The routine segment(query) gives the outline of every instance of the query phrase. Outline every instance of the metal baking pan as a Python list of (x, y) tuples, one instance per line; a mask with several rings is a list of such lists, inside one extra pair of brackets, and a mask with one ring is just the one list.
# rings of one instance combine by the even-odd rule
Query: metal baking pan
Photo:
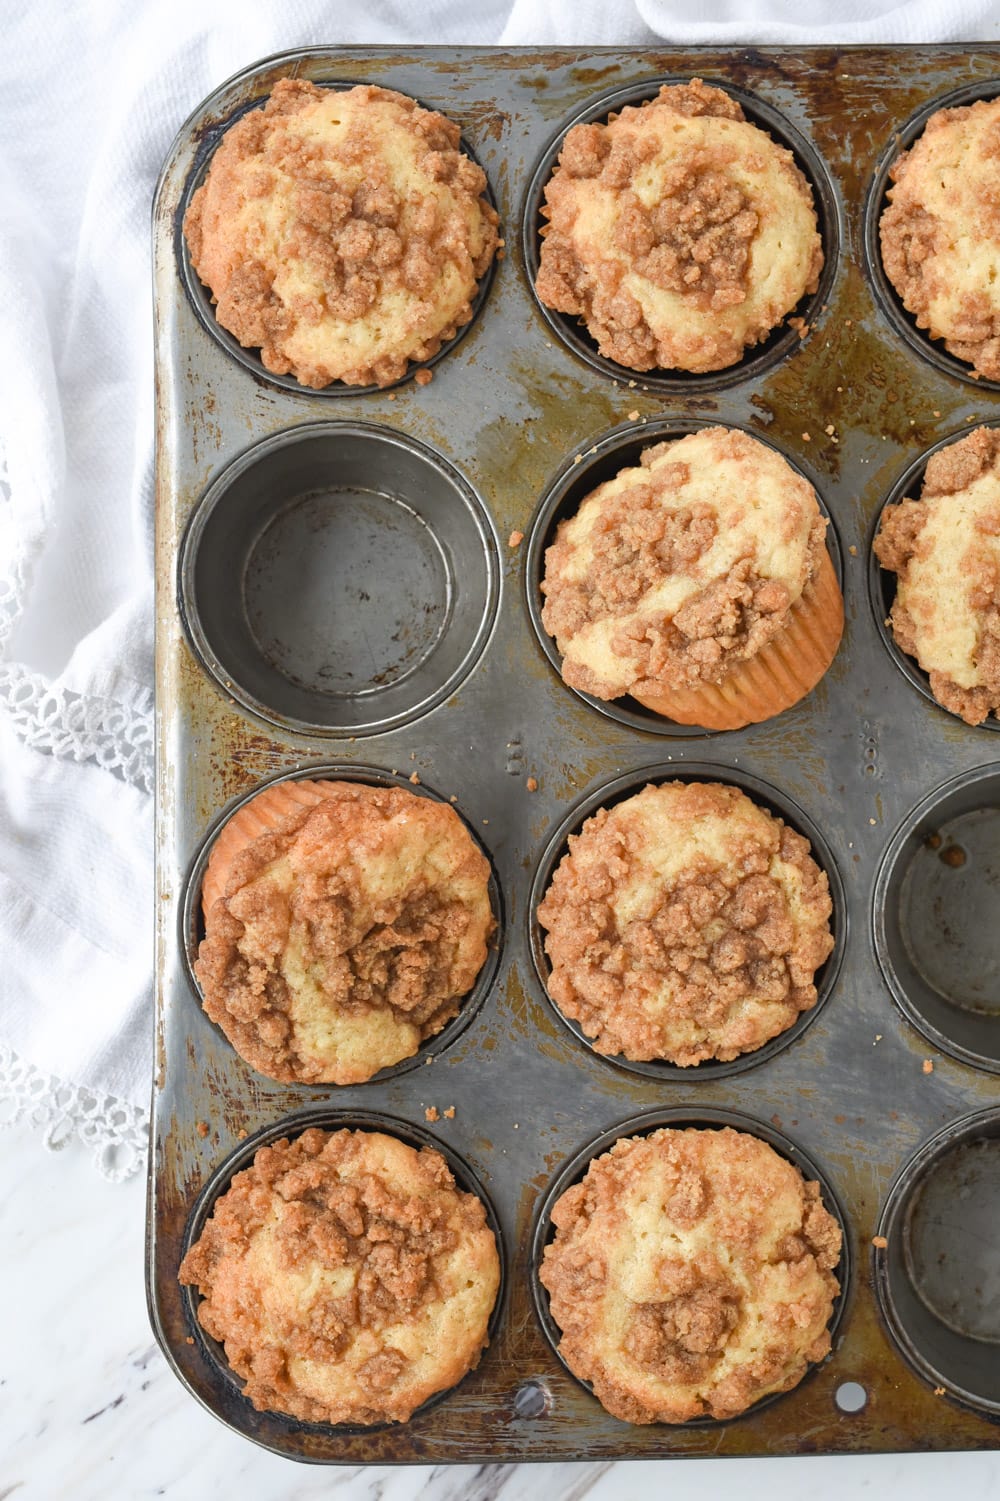
[[(882, 625), (890, 595), (869, 560), (870, 537), (887, 496), (911, 492), (930, 447), (1000, 413), (1000, 393), (930, 346), (895, 301), (873, 256), (889, 161), (935, 106), (1000, 90), (1000, 48), (657, 50), (313, 49), (268, 60), (224, 85), (183, 126), (163, 172), (154, 209), (157, 421), (157, 1020), (148, 1219), (148, 1300), (158, 1340), (187, 1388), (229, 1426), (278, 1453), (313, 1462), (435, 1462), (991, 1448), (999, 1441), (1000, 1017), (995, 889), (1000, 862), (1000, 766), (990, 728), (969, 728), (928, 700), (919, 672), (891, 649)], [(218, 820), (265, 779), (330, 769), (453, 799), (493, 861), (499, 930), (490, 969), (457, 1023), (406, 1065), (355, 1088), (281, 1086), (253, 1073), (202, 1013), (192, 977), (201, 859)], [(271, 375), (221, 333), (186, 258), (179, 223), (225, 125), (289, 74), (336, 86), (369, 80), (410, 94), (454, 118), (489, 179), (508, 247), (462, 336), (435, 360), (431, 384), (312, 393)], [(178, 1263), (219, 1191), (259, 1143), (317, 1122), (379, 1125), (441, 1146), (462, 1179), (485, 1190), (503, 1245), (506, 1273), (491, 1343), (475, 1373), (402, 1425), (350, 1431), (252, 1411), (177, 1280)], [(794, 1390), (733, 1421), (635, 1428), (611, 1418), (560, 1362), (535, 1269), (554, 1186), (583, 1171), (590, 1144), (665, 1122), (743, 1124), (816, 1173), (847, 1230), (833, 1353)], [(708, 421), (742, 426), (771, 442), (815, 484), (837, 537), (848, 617), (843, 647), (809, 699), (767, 724), (723, 735), (673, 727), (626, 701), (600, 707), (564, 686), (538, 629), (538, 573), (546, 536), (564, 504), (616, 454)], [(777, 1044), (730, 1065), (632, 1067), (597, 1055), (549, 1005), (533, 908), (541, 880), (588, 809), (646, 781), (686, 774), (737, 782), (809, 834), (831, 878), (837, 946), (820, 981), (822, 1003)], [(603, 362), (581, 328), (540, 308), (531, 290), (540, 186), (565, 128), (694, 75), (732, 90), (755, 119), (791, 146), (814, 185), (828, 256), (820, 291), (741, 365), (708, 377), (638, 376)]]

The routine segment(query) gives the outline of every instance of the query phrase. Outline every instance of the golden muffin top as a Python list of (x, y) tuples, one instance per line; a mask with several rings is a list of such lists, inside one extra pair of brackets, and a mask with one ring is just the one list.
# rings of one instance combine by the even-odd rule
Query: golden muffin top
[(823, 1359), (830, 1349), (829, 1323), (839, 1284), (833, 1274), (842, 1247), (839, 1226), (821, 1203), (819, 1188), (759, 1138), (727, 1128), (721, 1130), (665, 1129), (619, 1142), (591, 1164), (584, 1179), (561, 1196), (551, 1213), (557, 1237), (546, 1249), (539, 1277), (549, 1292), (551, 1313), (563, 1332), (559, 1351), (578, 1377), (592, 1383), (596, 1395), (612, 1415), (632, 1423), (681, 1422), (703, 1415), (721, 1419), (735, 1417), (763, 1397), (796, 1386), (810, 1363)]
[(934, 113), (914, 145), (894, 163), (890, 175), (895, 185), (887, 191), (890, 202), (880, 221), (883, 264), (905, 307), (915, 316), (918, 326), (944, 341), (946, 349), (987, 378), (1000, 380), (1000, 189), (997, 185), (997, 160), (1000, 153), (1000, 98)]
[(478, 1196), (459, 1191), (442, 1156), (429, 1148), (419, 1150), (380, 1132), (310, 1129), (293, 1141), (283, 1139), (259, 1151), (250, 1168), (236, 1175), (180, 1268), (180, 1280), (200, 1289), (199, 1322), (211, 1337), (223, 1343), (230, 1366), (245, 1382), (245, 1395), (258, 1410), (277, 1410), (311, 1422), (364, 1424), (406, 1420), (428, 1397), (455, 1384), (479, 1360), (499, 1285), (500, 1267), (495, 1239)]
[(927, 464), (920, 501), (907, 500), (885, 509), (874, 547), (881, 565), (899, 575), (890, 621), (896, 642), (929, 674), (931, 691), (940, 703), (970, 724), (979, 724), (991, 713), (1000, 717), (1000, 429), (980, 428), (933, 454)]
[(455, 1013), (483, 965), (494, 924), (489, 897), (489, 864), (453, 808), (395, 787), (299, 781), (266, 790), (269, 813), (259, 833), (253, 821), (256, 798), (235, 814), (236, 854), (229, 856), (222, 895), (209, 867), (205, 891), (212, 899), (195, 969), (207, 1014), (222, 1027), (235, 1049), (257, 1070), (279, 1081), (357, 1083), (415, 1053), (423, 1039), (438, 1032)]
[(783, 628), (791, 609), (817, 571), (827, 527), (812, 486), (773, 449), (739, 430), (713, 427), (644, 450), (638, 467), (627, 468), (586, 497), (573, 517), (561, 523), (545, 558), (543, 623), (563, 655), (562, 674), (567, 684), (607, 700), (632, 691), (653, 692), (664, 683), (677, 687), (721, 680), (736, 663), (752, 657)]
[(784, 1030), (816, 1002), (815, 972), (832, 951), (828, 879), (811, 857), (809, 842), (736, 788), (719, 784), (675, 781), (651, 786), (588, 819), (555, 872), (538, 913), (552, 970), (547, 986), (553, 1001), (593, 1039), (596, 1051), (637, 1060), (664, 1059), (685, 1067), (710, 1058), (729, 1060), (757, 1048)]
[(811, 190), (789, 151), (744, 117), (741, 107), (727, 94), (696, 79), (685, 85), (663, 85), (657, 98), (639, 107), (628, 106), (606, 123), (578, 125), (568, 132), (542, 206), (546, 218), (536, 290), (543, 304), (581, 317), (604, 355), (634, 370), (671, 369), (705, 373), (738, 363), (746, 347), (762, 340), (817, 285), (824, 258)]
[(471, 317), (471, 301), (497, 247), (497, 215), (485, 198), (486, 176), (460, 149), (459, 127), (439, 113), (425, 110), (404, 95), (366, 84), (346, 90), (321, 88), (302, 80), (282, 79), (262, 109), (251, 110), (226, 132), (186, 213), (184, 227), (194, 268), (214, 296), (217, 320), (246, 347), (259, 347), (265, 368), (277, 374), (291, 373), (305, 386), (321, 388), (336, 380), (356, 385), (392, 383), (404, 374), (410, 361), (427, 359)]

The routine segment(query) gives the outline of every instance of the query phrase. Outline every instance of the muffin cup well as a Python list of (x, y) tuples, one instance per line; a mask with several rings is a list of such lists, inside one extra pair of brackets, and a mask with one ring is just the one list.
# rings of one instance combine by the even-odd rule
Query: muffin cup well
[(1000, 1418), (1000, 1235), (996, 1232), (1000, 1199), (1000, 1111), (993, 1108), (951, 1123), (925, 1143), (902, 1168), (888, 1194), (878, 1225), (879, 1238), (887, 1243), (872, 1250), (873, 1277), (880, 1312), (900, 1353), (923, 1378), (965, 1405)]
[[(525, 572), (527, 609), (540, 646), (560, 679), (563, 658), (542, 620), (544, 597), (540, 588), (545, 570), (545, 552), (554, 540), (559, 523), (572, 517), (592, 490), (615, 477), (622, 469), (639, 465), (641, 451), (659, 442), (678, 439), (719, 425), (742, 432), (779, 453), (792, 469), (813, 485), (821, 512), (828, 522), (826, 541), (837, 595), (841, 594), (843, 579), (842, 553), (835, 525), (813, 479), (789, 455), (763, 435), (739, 423), (693, 418), (665, 418), (620, 425), (596, 440), (587, 440), (569, 455), (552, 480), (530, 523)], [(672, 738), (705, 737), (723, 730), (689, 722), (682, 723), (668, 718), (629, 695), (606, 701), (564, 684), (570, 691), (598, 712), (629, 727)], [(701, 691), (709, 695), (705, 702), (714, 706), (711, 686), (704, 690), (692, 690), (693, 700)], [(824, 602), (824, 618), (829, 619), (829, 610)]]
[[(428, 1146), (443, 1156), (460, 1190), (474, 1194), (484, 1205), (487, 1223), (494, 1236), (500, 1264), (500, 1279), (496, 1299), (487, 1327), (488, 1342), (481, 1359), (486, 1359), (504, 1314), (507, 1288), (506, 1253), (498, 1215), (483, 1185), (463, 1157), (420, 1125), (377, 1111), (314, 1109), (306, 1110), (264, 1128), (247, 1138), (219, 1164), (197, 1197), (185, 1227), (180, 1257), (181, 1261), (201, 1235), (218, 1199), (227, 1191), (235, 1175), (251, 1166), (258, 1150), (286, 1137), (293, 1140), (314, 1126), (330, 1132), (346, 1129), (385, 1133), (419, 1150)], [(201, 1296), (193, 1285), (183, 1286), (186, 1319), (190, 1332), (216, 1376), (216, 1391), (226, 1422), (235, 1420), (226, 1411), (240, 1405), (244, 1410), (241, 1423), (245, 1428), (248, 1404), (243, 1396), (243, 1383), (228, 1363), (222, 1345), (205, 1332), (196, 1315)], [(288, 1414), (269, 1410), (252, 1414), (256, 1439), (268, 1446), (283, 1433), (314, 1430), (353, 1433), (372, 1433), (400, 1425), (386, 1422), (368, 1425), (339, 1425), (307, 1423)], [(406, 1424), (413, 1424), (459, 1388), (455, 1386), (434, 1394), (411, 1415)]]
[[(942, 713), (961, 720), (939, 702), (931, 690), (929, 676), (919, 665), (916, 659), (903, 652), (896, 642), (889, 620), (891, 610), (896, 597), (897, 577), (894, 571), (882, 568), (874, 552), (874, 542), (879, 532), (884, 512), (888, 507), (904, 500), (919, 500), (924, 474), (929, 460), (937, 453), (966, 437), (974, 428), (968, 424), (964, 429), (947, 435), (929, 448), (907, 467), (894, 484), (874, 521), (868, 539), (868, 596), (875, 627), (887, 651), (902, 674), (923, 697)], [(1000, 723), (996, 716), (990, 715), (979, 726), (969, 726), (974, 730), (999, 731)], [(984, 427), (999, 427), (1000, 419), (975, 424)]]
[[(263, 108), (269, 97), (268, 93), (239, 106), (203, 133), (197, 154), (178, 206), (174, 227), (175, 259), (186, 296), (202, 328), (230, 357), (259, 383), (312, 399), (383, 394), (409, 382), (420, 369), (432, 369), (458, 345), (477, 319), (487, 298), (496, 268), (496, 256), (479, 281), (472, 302), (472, 315), (434, 355), (422, 361), (411, 361), (404, 376), (387, 386), (370, 385), (356, 386), (338, 380), (320, 389), (305, 387), (291, 374), (280, 375), (266, 369), (261, 360), (259, 350), (245, 347), (216, 319), (212, 292), (201, 280), (192, 263), (183, 225), (192, 197), (205, 181), (214, 153), (228, 130), (251, 110)], [(336, 90), (350, 90), (365, 80), (324, 80), (314, 80), (321, 87)], [(482, 166), (463, 135), (458, 148), (478, 166)], [(483, 195), (492, 208), (497, 207), (488, 178)], [(417, 98), (416, 102), (423, 108), (434, 111), (435, 106)]]
[[(592, 1161), (609, 1151), (617, 1141), (630, 1137), (645, 1136), (661, 1128), (719, 1129), (727, 1126), (760, 1139), (802, 1172), (806, 1180), (819, 1182), (823, 1206), (837, 1222), (841, 1232), (841, 1258), (834, 1271), (840, 1286), (828, 1327), (834, 1342), (851, 1290), (851, 1241), (846, 1217), (829, 1178), (803, 1149), (777, 1130), (774, 1126), (729, 1108), (684, 1105), (637, 1115), (610, 1129), (586, 1145), (562, 1167), (545, 1192), (537, 1210), (532, 1230), (530, 1261), (531, 1290), (536, 1317), (555, 1356), (578, 1384), (592, 1392), (591, 1384), (575, 1375), (559, 1354), (561, 1330), (551, 1314), (549, 1296), (538, 1275), (546, 1246), (555, 1238), (551, 1217), (554, 1205), (564, 1192), (583, 1179)], [(670, 1427), (714, 1427), (753, 1415), (798, 1388), (764, 1397), (733, 1419), (698, 1417)]]
[(914, 809), (897, 831), (882, 860), (873, 891), (874, 949), (889, 989), (906, 1018), (939, 1049), (976, 1068), (1000, 1074), (1000, 931), (996, 919), (996, 893), (1000, 877), (1000, 766), (973, 769), (936, 790)]
[(499, 553), (491, 522), (471, 486), (441, 456), (398, 431), (360, 423), (312, 423), (277, 433), (245, 451), (211, 484), (192, 514), (179, 553), (177, 602), (195, 655), (226, 694), (263, 719), (286, 730), (345, 736), (371, 735), (411, 722), (443, 702), (469, 674), (484, 649), (495, 620), (499, 591)]
[[(834, 987), (846, 949), (848, 925), (846, 896), (841, 877), (828, 843), (802, 809), (774, 787), (741, 770), (704, 763), (681, 761), (651, 765), (602, 785), (575, 806), (551, 836), (534, 874), (528, 906), (529, 943), (536, 976), (548, 1006), (566, 1029), (601, 1062), (651, 1079), (693, 1085), (731, 1077), (763, 1064), (801, 1037), (826, 1003)], [(614, 806), (647, 786), (675, 780), (690, 782), (716, 782), (737, 788), (809, 841), (814, 860), (827, 876), (833, 910), (831, 924), (835, 947), (816, 974), (817, 1000), (811, 1009), (801, 1013), (793, 1024), (757, 1049), (727, 1061), (709, 1059), (687, 1068), (661, 1060), (640, 1061), (599, 1053), (578, 1023), (567, 1017), (549, 995), (547, 983), (550, 972), (542, 927), (536, 914), (558, 864), (568, 852), (568, 837), (579, 832), (584, 822), (601, 808)]]
[[(461, 810), (425, 784), (413, 785), (406, 776), (358, 763), (324, 763), (301, 767), (267, 780), (230, 804), (211, 826), (200, 844), (185, 879), (181, 904), (179, 940), (183, 966), (194, 998), (201, 1004), (201, 989), (193, 968), (205, 930), (201, 896), (205, 870), (219, 831), (236, 811), (247, 804), (263, 789), (284, 781), (297, 780), (352, 781), (374, 786), (395, 787), (449, 806), (462, 818)], [(463, 1034), (480, 1010), (496, 979), (504, 939), (505, 921), (501, 890), (492, 856), (470, 824), (463, 818), (467, 831), (490, 865), (488, 892), (496, 928), (489, 943), (486, 959), (471, 990), (461, 999), (458, 1012), (440, 1031), (425, 1039), (415, 1054), (375, 1073), (359, 1087), (385, 1082), (437, 1057)], [(281, 1084), (282, 1090), (295, 1089), (312, 1094), (337, 1092), (337, 1084)], [(269, 1084), (273, 1082), (251, 1068), (224, 1038), (225, 1044), (254, 1080)], [(205, 1016), (205, 1021), (223, 1038), (222, 1030)]]
[(729, 95), (741, 106), (748, 122), (765, 131), (777, 144), (789, 150), (811, 189), (825, 258), (816, 293), (805, 295), (760, 344), (748, 348), (740, 361), (721, 370), (700, 374), (688, 372), (638, 371), (603, 356), (583, 321), (548, 308), (535, 294), (544, 219), (542, 211), (545, 189), (556, 166), (566, 133), (577, 125), (606, 121), (627, 106), (638, 106), (655, 98), (663, 85), (689, 84), (695, 75), (662, 75), (600, 96), (563, 123), (541, 157), (531, 177), (522, 212), (522, 248), (527, 277), (537, 307), (559, 341), (593, 369), (617, 381), (625, 380), (644, 391), (690, 396), (718, 392), (766, 374), (798, 348), (802, 335), (788, 320), (794, 316), (811, 326), (825, 308), (836, 276), (841, 242), (840, 213), (836, 191), (825, 163), (816, 149), (785, 116), (758, 96), (716, 77), (704, 77), (704, 83)]
[(942, 372), (983, 390), (1000, 392), (1000, 383), (976, 375), (970, 365), (947, 352), (942, 339), (931, 339), (927, 331), (918, 327), (916, 318), (906, 310), (899, 295), (885, 272), (881, 255), (880, 220), (889, 203), (887, 193), (892, 186), (890, 170), (899, 157), (913, 146), (933, 114), (940, 110), (970, 105), (976, 101), (994, 99), (1000, 91), (1000, 84), (995, 78), (970, 84), (946, 94), (924, 105), (893, 133), (879, 157), (864, 205), (863, 242), (863, 265), (877, 305), (897, 335), (923, 359)]

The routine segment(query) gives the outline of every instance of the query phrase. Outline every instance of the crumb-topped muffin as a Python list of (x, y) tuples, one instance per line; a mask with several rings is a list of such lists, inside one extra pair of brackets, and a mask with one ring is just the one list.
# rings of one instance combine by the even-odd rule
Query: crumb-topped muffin
[(479, 1361), (500, 1282), (499, 1253), (480, 1198), (459, 1190), (441, 1154), (427, 1147), (419, 1151), (393, 1137), (377, 1132), (310, 1129), (294, 1140), (283, 1139), (258, 1151), (251, 1167), (235, 1176), (180, 1268), (180, 1281), (202, 1293), (197, 1316), (206, 1333), (224, 1345), (227, 1358), (255, 1409), (280, 1411), (310, 1422), (362, 1424), (405, 1420), (431, 1396), (456, 1384)]
[(733, 1418), (766, 1396), (791, 1389), (832, 1347), (828, 1327), (839, 1286), (833, 1272), (842, 1251), (839, 1225), (822, 1205), (819, 1187), (757, 1137), (729, 1129), (661, 1129), (647, 1136), (621, 1140), (591, 1164), (584, 1179), (561, 1196), (551, 1212), (556, 1235), (545, 1251), (539, 1277), (549, 1293), (551, 1314), (561, 1329), (560, 1355), (612, 1415), (632, 1423), (683, 1422), (696, 1417)]
[(581, 317), (604, 356), (634, 370), (672, 369), (705, 373), (735, 364), (818, 286), (824, 256), (811, 189), (790, 152), (745, 118), (740, 105), (725, 92), (696, 79), (685, 85), (664, 85), (655, 99), (638, 107), (627, 106), (605, 123), (579, 124), (567, 133), (541, 209), (546, 219), (535, 291), (543, 303), (557, 311)]
[(973, 726), (981, 723), (991, 714), (1000, 718), (1000, 430), (982, 427), (933, 454), (926, 465), (921, 498), (886, 507), (873, 547), (882, 567), (897, 573), (897, 588), (889, 622), (899, 649), (913, 657), (929, 676), (931, 692), (940, 704)]
[(676, 781), (652, 786), (588, 818), (557, 868), (537, 913), (551, 967), (547, 988), (554, 1003), (590, 1037), (597, 1052), (639, 1061), (664, 1060), (686, 1067), (713, 1058), (726, 1061), (756, 1049), (791, 1026), (817, 999), (814, 975), (833, 949), (828, 878), (812, 858), (808, 841), (733, 786)]
[(678, 721), (723, 730), (768, 718), (795, 703), (815, 686), (834, 658), (843, 629), (843, 600), (825, 543), (826, 524), (813, 487), (773, 449), (740, 430), (712, 427), (645, 449), (638, 466), (625, 468), (585, 498), (574, 516), (560, 523), (545, 557), (543, 624), (562, 652), (562, 677), (571, 686), (605, 700), (629, 694), (657, 712)]
[(884, 270), (904, 305), (931, 337), (942, 339), (947, 350), (989, 379), (1000, 380), (1000, 195), (997, 185), (997, 161), (1000, 154), (1000, 98), (935, 112), (914, 145), (897, 159), (890, 171), (889, 205), (879, 221)]
[(470, 319), (477, 286), (497, 248), (497, 215), (487, 200), (485, 174), (460, 148), (459, 126), (400, 93), (364, 84), (347, 90), (321, 88), (301, 79), (282, 79), (262, 109), (251, 110), (226, 132), (186, 213), (184, 227), (194, 269), (213, 294), (218, 321), (245, 347), (258, 347), (266, 370), (292, 375), (305, 386), (322, 388), (337, 380), (354, 385), (389, 385), (403, 376), (410, 362), (428, 359)]
[(411, 1055), (454, 1016), (483, 965), (494, 924), (489, 895), (489, 864), (453, 808), (396, 787), (293, 779), (270, 785), (236, 812), (223, 827), (212, 850), (203, 883), (204, 935), (194, 967), (206, 1010), (244, 1059), (260, 1072), (282, 1082), (355, 1084)]

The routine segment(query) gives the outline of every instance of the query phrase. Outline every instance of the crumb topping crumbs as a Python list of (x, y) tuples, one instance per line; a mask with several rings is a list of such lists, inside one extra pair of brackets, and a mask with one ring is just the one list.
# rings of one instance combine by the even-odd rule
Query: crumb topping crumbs
[[(245, 1382), (245, 1394), (258, 1410), (276, 1409), (309, 1421), (372, 1423), (403, 1420), (434, 1391), (453, 1384), (479, 1358), (500, 1275), (496, 1247), (479, 1198), (458, 1190), (441, 1154), (426, 1148), (420, 1151), (379, 1133), (309, 1129), (295, 1140), (282, 1139), (258, 1152), (251, 1167), (235, 1176), (180, 1268), (180, 1282), (200, 1289), (199, 1320), (206, 1333), (224, 1343), (229, 1364)], [(447, 1349), (437, 1344), (446, 1329), (451, 1341)]]
[(562, 1334), (560, 1354), (613, 1415), (633, 1423), (682, 1422), (700, 1415), (734, 1417), (765, 1395), (795, 1386), (811, 1362), (823, 1359), (830, 1349), (828, 1326), (838, 1285), (833, 1273), (841, 1252), (840, 1229), (821, 1203), (819, 1188), (757, 1138), (725, 1128), (721, 1131), (664, 1129), (643, 1137), (619, 1140), (552, 1209), (555, 1239), (546, 1247), (540, 1274)]
[[(281, 79), (263, 108), (249, 111), (227, 131), (186, 214), (184, 227), (194, 268), (213, 293), (218, 321), (246, 347), (259, 347), (264, 368), (318, 388), (335, 381), (386, 386), (403, 377), (411, 360), (427, 360), (472, 316), (471, 300), (497, 246), (497, 215), (484, 196), (487, 181), (481, 169), (461, 151), (458, 125), (401, 94), (367, 85), (339, 92), (299, 79)], [(416, 379), (426, 385), (432, 372), (422, 370)]]
[(817, 1000), (815, 973), (833, 950), (828, 879), (812, 858), (807, 841), (734, 788), (716, 784), (674, 782), (653, 786), (588, 819), (556, 870), (538, 913), (552, 970), (547, 986), (554, 1002), (594, 1040), (595, 1051), (639, 1060), (665, 1059), (686, 1067), (713, 1057), (728, 1060), (755, 1049), (790, 1025)]
[[(579, 124), (568, 132), (544, 200), (546, 218), (536, 290), (548, 307), (582, 317), (605, 355), (634, 370), (674, 367), (706, 371), (732, 364), (818, 283), (822, 254), (810, 189), (789, 154), (747, 120), (731, 96), (696, 79), (685, 85), (664, 85), (657, 98), (639, 107), (627, 107), (606, 123)], [(774, 247), (782, 267), (754, 271), (750, 260), (769, 193), (787, 197), (793, 210), (784, 241)], [(680, 333), (669, 321), (679, 302), (692, 317), (691, 328)], [(712, 316), (741, 309), (740, 318), (727, 325)], [(673, 295), (671, 304), (657, 301), (662, 293)], [(709, 122), (695, 128), (675, 122)]]
[(1000, 430), (982, 427), (933, 454), (928, 462), (920, 500), (906, 500), (885, 509), (873, 548), (882, 567), (898, 574), (897, 591), (888, 622), (898, 646), (928, 672), (931, 690), (939, 704), (975, 726), (992, 714), (1000, 718)]

